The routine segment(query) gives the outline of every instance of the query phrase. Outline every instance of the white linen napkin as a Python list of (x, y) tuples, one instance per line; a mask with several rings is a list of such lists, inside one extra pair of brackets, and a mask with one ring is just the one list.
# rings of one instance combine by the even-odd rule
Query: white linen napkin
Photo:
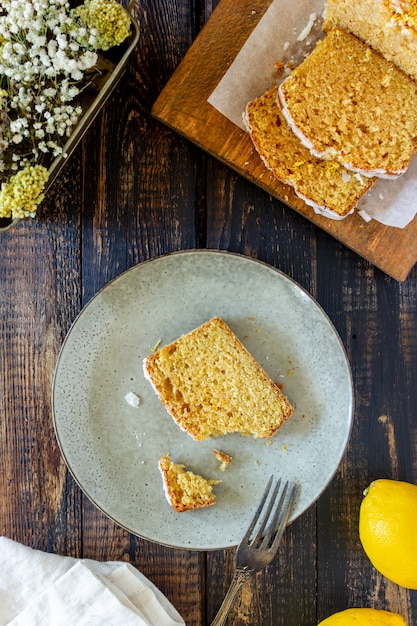
[(0, 537), (0, 626), (104, 626), (185, 626), (183, 619), (163, 594), (142, 574), (130, 564), (116, 561), (102, 563), (88, 559), (80, 559), (50, 554), (24, 546), (5, 537)]

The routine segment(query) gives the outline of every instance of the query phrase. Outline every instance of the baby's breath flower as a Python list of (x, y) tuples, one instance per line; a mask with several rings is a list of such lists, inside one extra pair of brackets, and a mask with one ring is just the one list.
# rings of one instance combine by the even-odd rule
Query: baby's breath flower
[(48, 169), (54, 158), (64, 153), (65, 138), (70, 137), (83, 112), (81, 94), (91, 79), (87, 72), (93, 73), (98, 60), (97, 50), (120, 44), (129, 34), (131, 20), (123, 7), (114, 0), (86, 0), (84, 5), (72, 11), (69, 0), (1, 0), (0, 7), (0, 217), (21, 217), (33, 214), (42, 198), (48, 175)]

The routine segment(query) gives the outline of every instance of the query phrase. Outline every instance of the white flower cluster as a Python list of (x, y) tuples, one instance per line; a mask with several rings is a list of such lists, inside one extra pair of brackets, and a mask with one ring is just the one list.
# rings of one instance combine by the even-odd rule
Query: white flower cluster
[(46, 152), (56, 156), (63, 152), (64, 139), (70, 135), (82, 112), (81, 107), (70, 104), (80, 92), (86, 71), (97, 63), (97, 53), (80, 45), (76, 39), (79, 34), (71, 14), (68, 0), (2, 0), (0, 14), (0, 171), (15, 172), (27, 163), (37, 162)]
[(34, 215), (38, 204), (42, 201), (52, 160), (63, 153), (65, 144), (83, 112), (80, 95), (90, 81), (98, 60), (97, 49), (106, 50), (121, 43), (130, 33), (130, 17), (117, 0), (87, 0), (72, 9), (68, 0), (0, 0), (0, 218), (17, 218)]

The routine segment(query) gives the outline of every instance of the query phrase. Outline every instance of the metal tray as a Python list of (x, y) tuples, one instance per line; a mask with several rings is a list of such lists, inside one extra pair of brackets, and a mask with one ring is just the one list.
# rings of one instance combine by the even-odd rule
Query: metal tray
[[(129, 59), (139, 39), (139, 25), (128, 10), (132, 26), (130, 36), (121, 45), (106, 52), (98, 52), (99, 58), (97, 66), (100, 71), (83, 94), (81, 105), (86, 109), (64, 147), (63, 153), (54, 159), (49, 168), (49, 177), (45, 189), (45, 195), (56, 179), (61, 170), (80, 142), (112, 93), (125, 70)], [(22, 219), (0, 218), (0, 232), (4, 232), (14, 227)]]

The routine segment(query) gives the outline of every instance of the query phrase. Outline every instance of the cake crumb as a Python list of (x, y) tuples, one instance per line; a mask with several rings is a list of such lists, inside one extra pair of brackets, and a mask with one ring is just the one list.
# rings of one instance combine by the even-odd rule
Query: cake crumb
[(232, 456), (231, 456), (220, 450), (214, 448), (213, 452), (218, 460), (221, 462), (220, 469), (221, 471), (225, 471), (225, 470), (232, 461)]
[(281, 61), (275, 61), (274, 68), (275, 76), (276, 78), (280, 78), (282, 75), (285, 69), (285, 64)]

